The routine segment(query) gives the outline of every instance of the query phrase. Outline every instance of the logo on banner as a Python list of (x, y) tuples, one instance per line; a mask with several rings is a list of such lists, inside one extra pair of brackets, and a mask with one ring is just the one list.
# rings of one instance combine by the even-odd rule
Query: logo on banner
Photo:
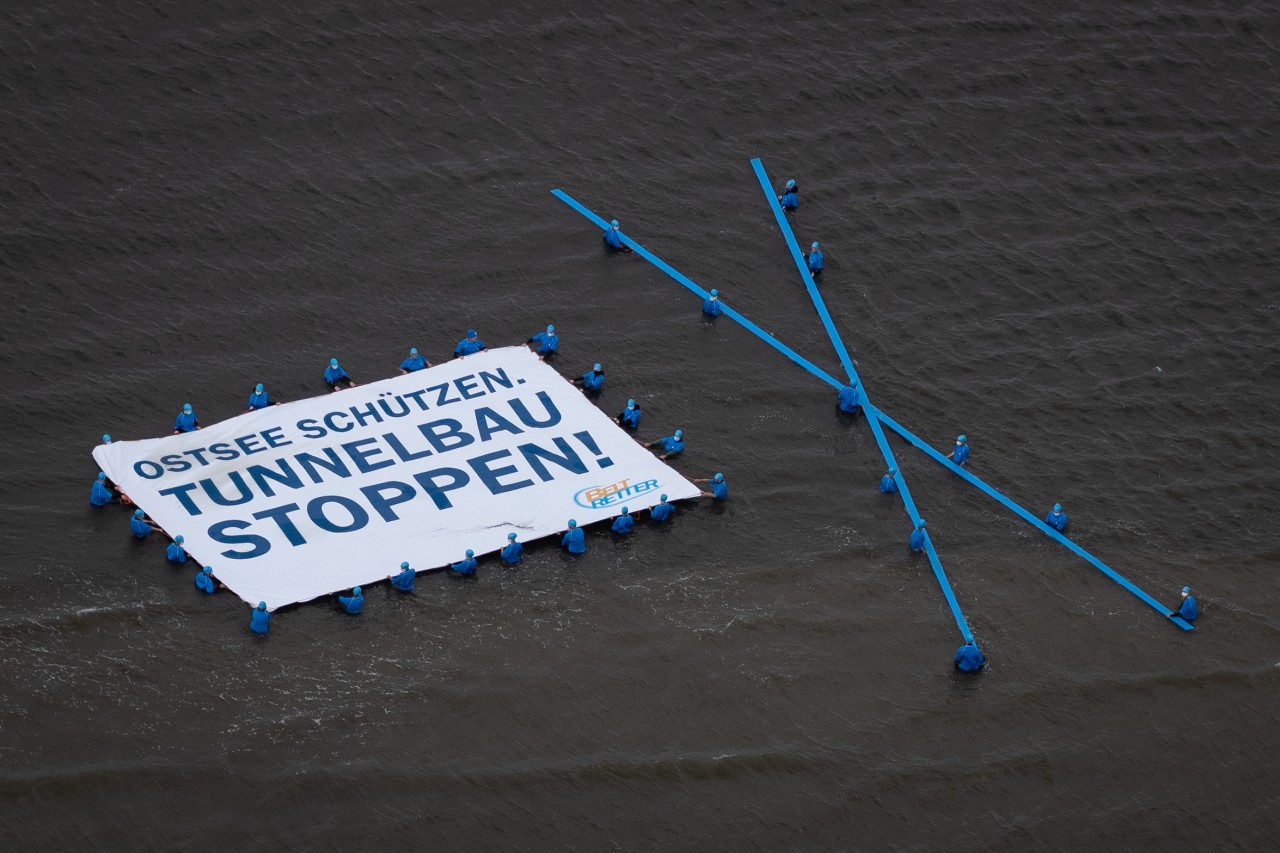
[(633, 497), (657, 490), (662, 486), (659, 481), (654, 479), (633, 483), (627, 478), (609, 485), (589, 487), (575, 494), (574, 502), (581, 507), (593, 509), (603, 508), (622, 503)]

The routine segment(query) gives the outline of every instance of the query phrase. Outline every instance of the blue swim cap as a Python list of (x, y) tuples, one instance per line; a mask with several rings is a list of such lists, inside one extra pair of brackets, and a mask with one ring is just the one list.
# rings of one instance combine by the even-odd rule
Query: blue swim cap
[(134, 515), (135, 518), (140, 518), (144, 516), (144, 511), (140, 508), (135, 510)]
[(601, 363), (595, 363), (593, 366), (593, 371), (601, 371), (602, 367)]
[(926, 527), (926, 521), (922, 519), (918, 522), (917, 526), (920, 530)]
[(362, 591), (361, 587), (357, 586), (352, 589), (353, 596), (358, 597), (362, 596)]
[(636, 404), (634, 399), (629, 399), (627, 403), (627, 408), (634, 408)]
[(568, 520), (568, 526), (570, 529), (574, 528), (578, 525), (577, 524), (576, 520), (572, 519)]
[(811, 244), (811, 248), (815, 249), (819, 248), (819, 243), (815, 241)]
[(515, 541), (517, 537), (517, 535), (513, 532), (514, 533), (509, 533), (507, 537), (509, 541)]
[(188, 414), (192, 412), (192, 408), (191, 404), (187, 403), (183, 405), (183, 412)]
[(890, 468), (888, 472), (890, 476), (894, 476), (898, 473), (898, 469), (894, 468)]
[(105, 480), (106, 476), (105, 472), (104, 472), (99, 471), (97, 479), (100, 480)]
[(212, 574), (212, 567), (207, 565), (203, 567), (202, 572), (204, 574)]
[(793, 179), (789, 179), (786, 183), (786, 187), (789, 188), (794, 186), (795, 184), (795, 180)]
[(407, 569), (409, 568), (409, 564), (407, 561), (401, 563), (400, 567), (402, 570)]
[(1062, 507), (1060, 503), (1055, 503), (1053, 509), (1054, 512), (1061, 512)]
[(260, 601), (256, 608), (259, 610), (264, 610), (266, 609), (266, 605), (265, 601)]
[(255, 393), (264, 393), (264, 387), (262, 383), (258, 383), (255, 387)]
[(625, 506), (621, 508), (621, 514), (625, 516), (629, 514), (629, 508)]
[(465, 556), (468, 558), (475, 556), (473, 550), (467, 548)]
[(967, 441), (966, 435), (962, 434), (957, 437), (957, 441), (963, 443)]
[(174, 538), (175, 543), (179, 544), (185, 541), (184, 536), (180, 535), (178, 535)]
[(554, 325), (550, 324), (547, 327), (547, 333), (549, 334), (553, 334), (555, 330), (555, 329)]
[(683, 432), (682, 434), (682, 429), (677, 429), (674, 434), (674, 437), (678, 439), (682, 438)]
[(660, 501), (664, 501), (663, 502), (667, 501), (668, 496), (665, 493), (660, 495)]
[(112, 439), (109, 434), (103, 434), (102, 439), (103, 443), (111, 443)]
[(716, 482), (723, 482), (725, 476), (721, 473), (717, 473), (713, 476)]
[(718, 290), (713, 288), (710, 292), (710, 298), (714, 298), (718, 297)]
[(1191, 590), (1189, 586), (1185, 586), (1181, 589), (1183, 593), (1187, 593), (1189, 594)]
[(610, 224), (614, 228), (618, 228), (619, 226), (619, 221), (615, 219), (613, 219)]
[(418, 351), (415, 347), (411, 347), (410, 351), (410, 355), (417, 355)]
[(330, 366), (338, 366), (338, 360), (335, 358), (331, 358), (329, 364), (330, 362)]
[(473, 329), (468, 329), (465, 335), (469, 338), (476, 337), (478, 333)]

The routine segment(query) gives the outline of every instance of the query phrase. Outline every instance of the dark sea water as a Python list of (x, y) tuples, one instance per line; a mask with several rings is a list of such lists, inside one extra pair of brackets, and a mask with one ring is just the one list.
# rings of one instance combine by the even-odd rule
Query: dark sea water
[[(0, 258), (3, 457), (0, 469), (0, 837), (4, 849), (910, 850), (1274, 849), (1280, 842), (1279, 600), (1280, 290), (1280, 13), (1264, 2), (714, 2), (583, 4), (90, 3), (7, 3), (0, 14)], [(158, 436), (189, 399), (208, 421), (235, 415), (255, 380), (289, 400), (316, 394), (332, 353), (360, 378), (390, 375), (410, 343), (438, 360), (470, 325), (492, 344), (517, 343), (549, 321), (560, 329), (565, 374), (607, 363), (606, 409), (640, 397), (649, 429), (682, 424), (690, 440), (680, 471), (729, 476), (730, 502), (686, 506), (668, 528), (645, 527), (621, 545), (593, 529), (586, 559), (569, 563), (551, 543), (535, 543), (518, 572), (484, 560), (476, 584), (429, 574), (410, 598), (373, 586), (359, 619), (319, 602), (280, 610), (265, 641), (247, 633), (247, 609), (234, 595), (199, 596), (155, 540), (134, 544), (122, 510), (87, 505), (98, 435)], [(796, 237), (825, 245), (827, 302), (876, 404), (939, 448), (967, 432), (974, 472), (1039, 514), (1061, 500), (1076, 540), (1167, 604), (1190, 583), (1204, 614), (1188, 634), (896, 438), (891, 440), (990, 668), (972, 679), (951, 672), (958, 632), (926, 562), (907, 553), (903, 506), (875, 489), (884, 466), (865, 424), (836, 418), (833, 392), (726, 319), (705, 325), (694, 298), (640, 259), (604, 256), (597, 229), (548, 194), (559, 186), (829, 371), (839, 368), (747, 162), (802, 182)]]

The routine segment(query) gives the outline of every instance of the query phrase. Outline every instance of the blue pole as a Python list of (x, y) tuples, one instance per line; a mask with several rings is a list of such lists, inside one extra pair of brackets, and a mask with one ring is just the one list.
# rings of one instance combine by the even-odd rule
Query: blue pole
[(882, 412), (877, 412), (876, 417), (905, 440), (948, 469), (1008, 509), (1023, 520), (1085, 560), (1112, 580), (1184, 630), (1193, 630), (1193, 626), (1177, 615), (1169, 616), (1170, 610), (1096, 557), (961, 466), (956, 465), (939, 452)]
[[(722, 312), (814, 375), (838, 389), (842, 384), (737, 312), (729, 308), (722, 302)], [(925, 534), (925, 550), (933, 571), (965, 642), (973, 641), (973, 635), (961, 610), (926, 529)], [(620, 234), (622, 241), (637, 254), (695, 294), (704, 299), (710, 297), (708, 292), (624, 234)], [(863, 409), (881, 452), (891, 470), (899, 468), (874, 410), (866, 398), (864, 389)], [(608, 228), (610, 224), (558, 188), (551, 193), (602, 229)], [(914, 526), (920, 518), (904, 478), (900, 472), (894, 476), (905, 506)], [(852, 381), (858, 381), (856, 372), (844, 349), (839, 346)], [(834, 326), (828, 328), (834, 335)]]

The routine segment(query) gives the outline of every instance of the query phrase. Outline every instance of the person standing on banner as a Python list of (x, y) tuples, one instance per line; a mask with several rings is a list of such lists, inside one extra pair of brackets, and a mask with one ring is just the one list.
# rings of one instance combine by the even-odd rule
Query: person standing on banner
[(271, 400), (262, 383), (257, 383), (253, 392), (249, 397), (246, 411), (251, 411), (265, 408), (278, 404)]
[(518, 565), (522, 560), (522, 554), (523, 548), (522, 544), (517, 541), (517, 534), (513, 532), (507, 535), (508, 543), (501, 551), (500, 556), (508, 565)]
[(603, 234), (603, 241), (607, 250), (613, 253), (631, 253), (633, 250), (622, 241), (620, 231), (619, 221), (614, 218)]
[(337, 358), (331, 358), (324, 374), (324, 378), (326, 383), (332, 392), (340, 390), (344, 385), (348, 388), (355, 387), (356, 383), (354, 381), (340, 365)]
[(353, 588), (350, 596), (345, 596), (339, 595), (337, 601), (347, 614), (353, 615), (357, 615), (361, 613), (363, 608), (364, 600), (361, 587), (358, 586)]
[(190, 402), (183, 405), (181, 412), (177, 416), (174, 423), (173, 434), (185, 433), (194, 431), (200, 429), (197, 418)]
[(537, 344), (536, 352), (540, 357), (544, 359), (557, 353), (558, 349), (559, 338), (555, 333), (555, 325), (548, 325), (545, 331), (534, 334), (527, 340), (526, 344)]
[(629, 512), (628, 507), (623, 506), (620, 515), (616, 517), (611, 526), (611, 532), (621, 535), (627, 535), (631, 533), (634, 527), (634, 519)]
[(723, 501), (727, 499), (727, 485), (723, 473), (717, 473), (709, 478), (691, 478), (689, 482), (698, 483), (708, 483), (711, 489), (711, 492), (703, 491), (701, 493), (704, 497), (708, 497), (718, 501)]
[(793, 179), (789, 179), (786, 183), (782, 192), (777, 198), (783, 210), (788, 214), (794, 212), (798, 207), (798, 196), (799, 188), (797, 182)]
[(267, 610), (265, 601), (260, 601), (256, 608), (252, 611), (249, 629), (256, 634), (263, 635), (267, 634), (269, 629), (270, 614)]
[(810, 252), (804, 255), (809, 272), (815, 284), (820, 283), (822, 274), (824, 267), (824, 257), (819, 247), (819, 243), (815, 241), (811, 243), (811, 248)]
[(577, 525), (576, 520), (570, 519), (568, 522), (568, 530), (562, 538), (561, 546), (571, 554), (581, 554), (585, 553), (586, 547), (584, 532)]
[(485, 343), (478, 338), (477, 333), (473, 328), (466, 331), (466, 337), (459, 341), (454, 351), (454, 357), (465, 357), (482, 351), (486, 349)]
[(722, 311), (718, 298), (718, 289), (711, 289), (709, 297), (703, 302), (702, 310), (705, 315), (714, 318), (719, 316)]
[(91, 505), (96, 506), (103, 506), (115, 500), (115, 496), (107, 484), (107, 477), (105, 472), (99, 472), (97, 478), (92, 485), (91, 489), (90, 500)]
[(885, 494), (895, 494), (898, 490), (895, 478), (898, 472), (896, 468), (892, 468), (886, 474), (882, 476), (879, 487), (881, 492)]
[(431, 366), (429, 362), (419, 353), (416, 347), (411, 347), (408, 356), (400, 365), (400, 371), (402, 375), (421, 370)]
[(970, 454), (970, 449), (967, 443), (966, 435), (962, 434), (957, 436), (955, 449), (951, 453), (947, 454), (946, 458), (952, 460), (957, 466), (962, 466), (968, 461)]
[(401, 592), (412, 592), (414, 588), (414, 584), (415, 572), (410, 566), (408, 562), (402, 562), (400, 566), (401, 570), (396, 576), (388, 575), (387, 577), (394, 587)]
[(204, 566), (200, 572), (198, 572), (195, 578), (195, 584), (196, 588), (207, 594), (213, 594), (217, 589), (226, 587), (213, 578), (211, 566)]
[(602, 389), (604, 382), (604, 376), (601, 363), (595, 363), (591, 371), (578, 378), (570, 380), (573, 384), (580, 386), (585, 393), (597, 393)]
[(184, 537), (178, 534), (168, 546), (166, 552), (166, 559), (170, 562), (179, 564), (183, 564), (187, 561), (188, 555), (183, 546)]
[(651, 443), (639, 442), (649, 449), (660, 449), (664, 451), (656, 458), (663, 460), (679, 455), (684, 450), (683, 433), (682, 429), (677, 429), (673, 435), (661, 438)]
[(477, 561), (474, 557), (474, 553), (472, 549), (467, 549), (463, 560), (449, 565), (449, 570), (454, 572), (462, 576), (470, 576), (474, 575), (477, 567)]
[(641, 411), (634, 399), (629, 399), (625, 408), (615, 419), (618, 424), (624, 428), (633, 430), (637, 429), (640, 421)]

